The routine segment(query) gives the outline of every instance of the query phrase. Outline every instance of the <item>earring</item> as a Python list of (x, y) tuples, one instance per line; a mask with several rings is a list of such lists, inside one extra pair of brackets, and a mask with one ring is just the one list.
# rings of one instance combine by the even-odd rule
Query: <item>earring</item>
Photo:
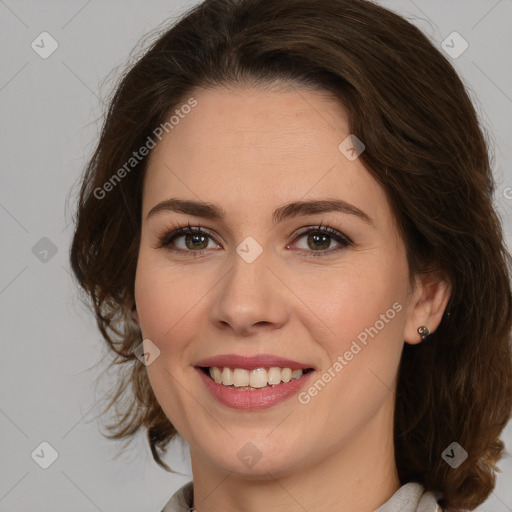
[(425, 326), (420, 326), (417, 331), (420, 335), (422, 339), (422, 343), (430, 334), (430, 333), (429, 329)]

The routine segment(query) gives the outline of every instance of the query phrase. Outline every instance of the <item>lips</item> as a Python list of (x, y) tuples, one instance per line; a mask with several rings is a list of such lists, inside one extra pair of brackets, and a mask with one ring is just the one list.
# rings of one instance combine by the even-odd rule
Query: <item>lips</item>
[(309, 383), (317, 372), (311, 371), (299, 378), (273, 386), (267, 386), (261, 389), (246, 390), (245, 388), (228, 387), (222, 384), (217, 383), (200, 368), (196, 368), (197, 374), (211, 397), (224, 406), (237, 410), (252, 411), (266, 409), (277, 405), (289, 399), (296, 394)]
[(283, 357), (266, 354), (260, 354), (252, 356), (245, 356), (234, 354), (223, 354), (204, 359), (194, 364), (195, 368), (207, 368), (216, 366), (219, 367), (240, 368), (248, 370), (253, 370), (259, 368), (277, 367), (284, 368), (289, 368), (293, 370), (301, 369), (305, 370), (310, 369), (317, 369), (310, 364), (300, 362)]

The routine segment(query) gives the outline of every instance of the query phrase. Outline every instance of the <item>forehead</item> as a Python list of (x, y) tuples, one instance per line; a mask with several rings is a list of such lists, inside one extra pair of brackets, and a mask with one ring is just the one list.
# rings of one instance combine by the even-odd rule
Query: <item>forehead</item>
[(360, 159), (350, 161), (338, 146), (350, 135), (347, 120), (347, 113), (339, 102), (327, 93), (302, 88), (270, 89), (251, 87), (226, 89), (220, 88), (197, 90), (190, 94), (198, 104), (186, 114), (181, 115), (178, 123), (164, 136), (152, 153), (148, 164), (144, 187), (143, 216), (157, 203), (172, 197), (201, 200), (222, 205), (223, 210), (238, 215), (268, 215), (276, 206), (294, 200), (336, 197), (352, 203), (364, 210), (374, 219), (383, 218), (390, 215), (388, 204), (383, 190), (364, 167)]

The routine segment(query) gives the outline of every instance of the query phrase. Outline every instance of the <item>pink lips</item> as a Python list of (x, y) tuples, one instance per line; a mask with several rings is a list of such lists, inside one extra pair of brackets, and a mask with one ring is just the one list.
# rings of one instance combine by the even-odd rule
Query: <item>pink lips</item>
[(201, 368), (209, 368), (215, 366), (220, 368), (227, 367), (232, 369), (239, 368), (250, 370), (258, 368), (268, 368), (272, 367), (289, 368), (293, 370), (300, 369), (312, 369), (312, 366), (288, 359), (267, 354), (261, 354), (253, 356), (242, 356), (234, 354), (226, 354), (212, 357), (199, 361), (194, 365), (203, 383), (213, 397), (220, 403), (229, 407), (241, 410), (258, 410), (267, 408), (277, 404), (296, 394), (311, 378), (315, 371), (311, 371), (304, 374), (299, 378), (286, 383), (282, 382), (275, 386), (270, 386), (264, 389), (250, 390), (243, 390), (235, 388), (231, 388), (215, 382)]
[(272, 367), (289, 368), (293, 370), (298, 369), (304, 369), (313, 368), (312, 366), (289, 359), (268, 354), (260, 354), (253, 356), (243, 356), (235, 354), (225, 354), (212, 357), (199, 361), (193, 366), (200, 367), (211, 367), (215, 366), (219, 367), (240, 368), (251, 370), (258, 368), (267, 368)]
[(235, 409), (244, 410), (258, 410), (267, 408), (277, 404), (294, 395), (307, 383), (316, 372), (310, 372), (305, 374), (299, 378), (286, 383), (282, 383), (275, 386), (271, 386), (264, 389), (252, 390), (239, 390), (235, 388), (230, 388), (216, 382), (207, 375), (201, 369), (197, 368), (196, 370), (205, 386), (213, 397), (222, 404)]

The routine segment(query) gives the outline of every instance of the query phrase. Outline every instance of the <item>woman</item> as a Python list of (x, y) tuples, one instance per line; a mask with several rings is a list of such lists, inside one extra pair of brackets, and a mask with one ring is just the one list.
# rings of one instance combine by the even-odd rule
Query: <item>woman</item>
[(89, 295), (102, 333), (121, 369), (118, 391), (109, 404), (120, 416), (109, 437), (130, 439), (139, 429), (145, 429), (155, 462), (170, 470), (162, 457), (169, 442), (177, 436), (189, 442), (193, 479), (167, 502), (163, 512), (198, 510), (433, 511), (474, 509), (490, 495), (504, 446), (499, 437), (511, 414), (512, 388), (510, 258), (492, 202), (494, 186), (486, 144), (469, 96), (452, 66), (418, 29), (394, 13), (365, 0), (205, 0), (164, 33), (123, 78), (114, 95), (96, 150), (83, 178), (71, 255), (72, 268), (79, 283)]

